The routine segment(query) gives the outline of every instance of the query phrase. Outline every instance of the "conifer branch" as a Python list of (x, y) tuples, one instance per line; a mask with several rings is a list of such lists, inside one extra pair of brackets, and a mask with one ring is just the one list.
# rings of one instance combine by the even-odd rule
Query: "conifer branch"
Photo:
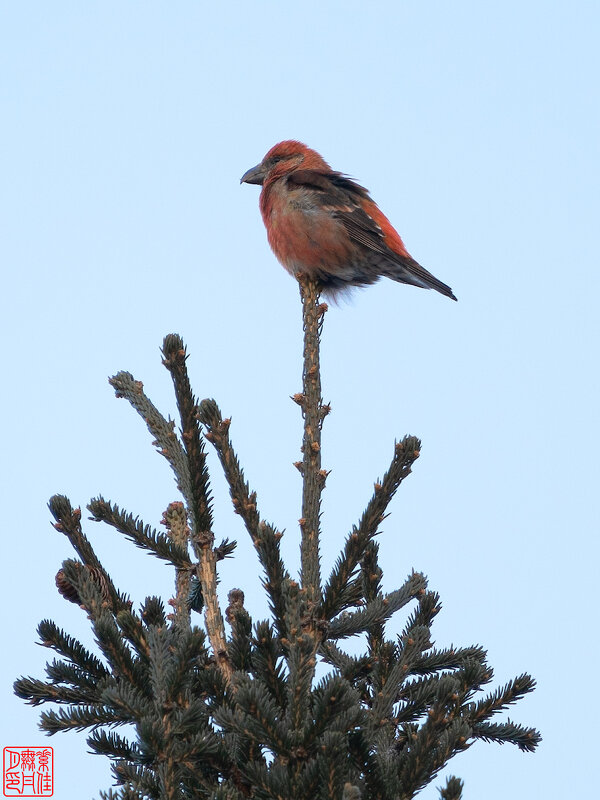
[(230, 661), (234, 670), (238, 671), (251, 672), (252, 668), (252, 620), (244, 606), (244, 592), (239, 589), (233, 589), (228, 593), (229, 604), (226, 610), (225, 616), (231, 627), (231, 634), (228, 644), (228, 652)]
[(238, 673), (235, 680), (236, 702), (236, 709), (224, 709), (215, 713), (215, 718), (218, 724), (234, 730), (240, 735), (244, 735), (248, 731), (252, 731), (272, 752), (291, 757), (292, 739), (286, 726), (281, 719), (282, 711), (264, 685), (259, 681), (250, 680), (248, 676)]
[(98, 585), (93, 575), (82, 569), (80, 563), (67, 560), (63, 564), (63, 571), (66, 579), (75, 589), (82, 605), (86, 610), (91, 621), (98, 645), (110, 665), (113, 674), (140, 688), (145, 688), (142, 668), (139, 662), (124, 641), (115, 621), (115, 613), (103, 596), (102, 587)]
[(424, 653), (411, 669), (411, 675), (425, 675), (434, 674), (444, 669), (453, 669), (462, 667), (467, 660), (474, 659), (485, 665), (486, 651), (479, 647), (474, 646), (465, 648), (456, 648), (452, 647), (440, 650), (432, 649), (428, 653)]
[(376, 754), (371, 731), (364, 728), (357, 728), (349, 734), (348, 745), (349, 753), (363, 776), (366, 798), (389, 798), (387, 782), (384, 777), (384, 772), (380, 767)]
[(83, 532), (81, 526), (81, 512), (80, 508), (73, 509), (68, 497), (60, 495), (53, 495), (48, 504), (49, 508), (56, 521), (53, 526), (58, 531), (65, 534), (85, 565), (93, 570), (98, 577), (102, 577), (104, 587), (115, 610), (127, 607), (126, 598), (122, 597), (115, 587), (109, 575), (104, 568), (95, 553), (89, 541)]
[(420, 456), (421, 441), (415, 437), (407, 436), (402, 441), (395, 444), (394, 455), (390, 466), (383, 479), (375, 484), (375, 491), (360, 520), (358, 526), (354, 526), (346, 540), (344, 548), (337, 560), (323, 592), (323, 598), (320, 614), (326, 618), (334, 617), (344, 609), (344, 592), (366, 551), (367, 546), (377, 533), (379, 526), (385, 517), (386, 510), (401, 482), (411, 473), (412, 464)]
[(101, 729), (99, 730), (94, 730), (91, 735), (87, 738), (87, 743), (95, 753), (106, 755), (112, 758), (122, 759), (133, 761), (140, 757), (139, 748), (115, 732), (109, 732)]
[(116, 719), (120, 716), (129, 722), (139, 722), (151, 711), (153, 698), (150, 685), (144, 686), (144, 692), (129, 681), (120, 680), (111, 682), (103, 691), (103, 699), (106, 706), (114, 712)]
[(76, 708), (72, 706), (69, 710), (61, 709), (57, 712), (53, 710), (42, 712), (40, 720), (40, 728), (51, 735), (61, 731), (74, 730), (82, 731), (88, 728), (94, 728), (100, 725), (116, 725), (125, 724), (131, 720), (127, 713), (120, 714), (113, 709), (108, 709), (101, 707), (78, 704)]
[(187, 478), (187, 490), (186, 499), (192, 523), (192, 543), (199, 561), (196, 572), (202, 588), (205, 621), (209, 638), (217, 663), (228, 681), (232, 674), (232, 668), (228, 661), (224, 622), (217, 595), (217, 558), (214, 548), (214, 535), (212, 531), (212, 512), (206, 456), (196, 415), (196, 404), (189, 380), (186, 364), (187, 354), (180, 336), (172, 334), (165, 337), (163, 344), (163, 363), (169, 371), (173, 381), (181, 423), (183, 446), (187, 469), (181, 476)]
[(398, 707), (395, 713), (395, 720), (397, 724), (406, 725), (417, 721), (423, 717), (427, 708), (431, 706), (438, 694), (440, 677), (436, 675), (431, 677), (404, 683), (397, 693)]
[(115, 618), (123, 637), (133, 646), (137, 656), (146, 667), (149, 659), (149, 651), (147, 639), (147, 626), (144, 625), (141, 617), (129, 609), (120, 611)]
[(422, 627), (418, 630), (414, 630), (412, 636), (404, 642), (399, 657), (387, 676), (384, 684), (379, 692), (371, 710), (374, 726), (379, 726), (392, 716), (393, 707), (398, 699), (401, 686), (415, 661), (419, 658), (422, 652), (430, 646), (429, 628)]
[(213, 549), (207, 545), (202, 551), (196, 574), (203, 590), (205, 623), (216, 661), (226, 679), (230, 679), (233, 671), (228, 659), (223, 616), (218, 602), (216, 570), (216, 557)]
[(146, 626), (151, 626), (153, 625), (161, 627), (166, 625), (166, 616), (163, 602), (161, 598), (153, 596), (154, 597), (147, 597), (141, 607), (141, 618)]
[(420, 595), (417, 608), (410, 614), (401, 636), (407, 636), (413, 627), (424, 626), (430, 627), (435, 617), (441, 610), (440, 598), (438, 592), (426, 591)]
[[(163, 516), (163, 523), (167, 529), (169, 538), (174, 547), (187, 553), (187, 547), (191, 537), (191, 533), (187, 523), (187, 517), (183, 503), (175, 502), (169, 505)], [(190, 628), (190, 611), (188, 600), (190, 592), (191, 573), (189, 565), (178, 566), (176, 570), (175, 585), (175, 596), (171, 603), (174, 609), (174, 619), (177, 625), (183, 628)]]
[(171, 537), (156, 531), (137, 517), (120, 509), (118, 505), (106, 501), (104, 497), (100, 496), (91, 500), (87, 506), (95, 522), (104, 522), (122, 533), (139, 547), (151, 552), (156, 556), (180, 568), (191, 567), (191, 561), (187, 547), (187, 540), (181, 539), (175, 540)]
[(534, 690), (536, 685), (535, 681), (529, 674), (523, 674), (508, 682), (504, 687), (500, 688), (486, 698), (477, 703), (470, 716), (474, 723), (479, 723), (489, 719), (496, 713), (497, 713)]
[(229, 437), (230, 419), (223, 419), (220, 409), (213, 399), (204, 399), (197, 409), (198, 418), (206, 428), (206, 438), (214, 445), (230, 489), (230, 494), (235, 512), (240, 515), (255, 547), (265, 574), (263, 584), (268, 594), (278, 631), (284, 636), (285, 626), (284, 621), (285, 611), (282, 596), (282, 584), (290, 578), (281, 558), (279, 542), (283, 534), (278, 531), (271, 525), (262, 521), (258, 512), (256, 491), (251, 492)]
[(320, 338), (327, 305), (319, 303), (319, 286), (317, 281), (307, 276), (298, 276), (302, 303), (304, 339), (303, 358), (303, 394), (293, 398), (301, 406), (304, 422), (302, 473), (303, 482), (301, 527), (301, 586), (307, 593), (309, 603), (315, 606), (320, 602), (321, 594), (319, 541), (320, 537), (320, 515), (321, 497), (327, 474), (321, 467), (321, 430), (324, 418), (329, 411), (329, 406), (323, 405), (321, 393), (320, 354)]
[(400, 773), (400, 779), (403, 789), (403, 796), (409, 798), (431, 781), (454, 754), (468, 748), (472, 731), (469, 725), (459, 714), (459, 709), (447, 710), (442, 699), (431, 707), (426, 721), (411, 738), (410, 747), (402, 753)]
[(55, 686), (60, 683), (66, 684), (82, 692), (90, 692), (90, 703), (94, 698), (98, 699), (99, 685), (99, 681), (77, 666), (55, 658), (53, 662), (46, 665), (46, 674)]
[(60, 495), (55, 495), (49, 499), (48, 508), (57, 522), (52, 525), (56, 530), (65, 534), (85, 565), (96, 568), (103, 568), (91, 545), (81, 528), (81, 508), (73, 509), (68, 497)]
[(359, 682), (365, 680), (371, 672), (374, 666), (375, 661), (371, 655), (365, 655), (358, 657), (351, 656), (342, 650), (335, 644), (331, 641), (325, 641), (320, 644), (319, 653), (325, 662), (335, 667), (343, 677), (347, 680), (354, 686)]
[(454, 776), (448, 776), (445, 787), (440, 789), (441, 800), (461, 800), (462, 796), (462, 791), (464, 787), (464, 784), (462, 780)]
[(73, 559), (67, 559), (56, 575), (55, 582), (57, 588), (59, 592), (65, 599), (78, 605), (84, 607), (82, 601), (74, 584), (69, 581), (66, 575), (65, 566), (67, 564), (74, 570), (76, 574), (83, 575), (84, 573), (95, 582), (100, 591), (103, 600), (107, 605), (112, 605), (113, 598), (112, 598), (109, 585), (103, 570), (95, 567), (91, 567)]
[(323, 636), (317, 636), (313, 617), (306, 615), (305, 599), (306, 594), (295, 581), (288, 581), (284, 586), (284, 595), (286, 606), (285, 623), (289, 635), (281, 640), (285, 655), (288, 671), (286, 686), (286, 720), (293, 731), (302, 728), (306, 721), (310, 700), (310, 694), (316, 666), (316, 651)]
[(187, 352), (181, 337), (175, 334), (169, 334), (163, 341), (163, 362), (172, 376), (181, 423), (181, 433), (188, 464), (188, 473), (190, 477), (190, 499), (189, 508), (193, 521), (194, 542), (202, 548), (205, 544), (205, 539), (212, 545), (214, 537), (212, 533), (212, 499), (209, 486), (209, 477), (206, 462), (206, 454), (196, 413), (196, 402), (192, 391), (186, 366)]
[[(367, 545), (361, 563), (362, 585), (362, 594), (367, 604), (371, 603), (381, 594), (381, 583), (383, 574), (378, 562), (378, 553), (379, 547), (377, 543), (372, 540)], [(372, 657), (377, 657), (382, 642), (384, 637), (384, 626), (383, 622), (377, 622), (367, 628), (367, 641), (369, 653)]]
[(412, 573), (401, 588), (384, 596), (378, 596), (364, 607), (353, 613), (346, 612), (330, 624), (327, 634), (327, 638), (336, 640), (367, 631), (374, 626), (379, 626), (388, 619), (397, 611), (425, 590), (427, 585), (425, 577), (419, 573)]
[(322, 789), (322, 796), (329, 798), (338, 798), (343, 793), (346, 776), (345, 760), (346, 750), (346, 736), (340, 731), (328, 730), (324, 734), (320, 743), (321, 747), (321, 753), (318, 758), (319, 776)]
[(153, 444), (167, 460), (175, 475), (177, 486), (191, 509), (193, 501), (188, 465), (184, 449), (175, 432), (175, 422), (163, 416), (145, 394), (143, 390), (143, 383), (134, 379), (130, 372), (121, 371), (108, 380), (114, 390), (116, 398), (125, 398), (143, 419), (154, 439)]
[(519, 725), (507, 720), (507, 723), (476, 723), (473, 727), (473, 735), (485, 741), (501, 744), (508, 742), (516, 745), (521, 750), (527, 752), (533, 752), (541, 741), (541, 736), (536, 729)]
[(112, 766), (112, 771), (118, 783), (124, 785), (125, 794), (122, 800), (140, 800), (140, 796), (143, 798), (160, 798), (160, 783), (154, 771), (146, 767), (128, 763), (125, 761), (120, 761)]
[(309, 745), (328, 731), (334, 730), (339, 732), (346, 733), (365, 721), (365, 713), (360, 705), (358, 695), (346, 679), (338, 675), (331, 675), (322, 680), (312, 693), (312, 704), (310, 726), (306, 726), (304, 733), (305, 744)]
[[(441, 603), (422, 574), (413, 572), (399, 589), (385, 594), (376, 536), (391, 499), (419, 454), (420, 440), (409, 436), (396, 444), (392, 461), (357, 525), (352, 530), (321, 594), (319, 551), (321, 493), (327, 474), (321, 469), (320, 432), (328, 407), (322, 404), (319, 367), (319, 343), (324, 311), (314, 280), (301, 279), (304, 329), (303, 392), (293, 398), (302, 408), (304, 423), (302, 474), (301, 582), (292, 581), (280, 555), (280, 532), (262, 520), (229, 438), (229, 423), (212, 399), (197, 405), (187, 375), (185, 346), (178, 335), (166, 336), (163, 345), (164, 364), (172, 375), (181, 422), (181, 439), (128, 373), (120, 373), (110, 382), (141, 414), (175, 473), (185, 504), (171, 502), (163, 518), (168, 533), (161, 534), (99, 496), (88, 505), (95, 519), (105, 521), (138, 546), (170, 563), (175, 571), (175, 594), (169, 616), (160, 597), (148, 596), (138, 611), (114, 586), (80, 527), (81, 512), (59, 495), (50, 501), (57, 529), (67, 535), (81, 560), (66, 559), (56, 579), (60, 594), (86, 609), (103, 661), (47, 620), (38, 627), (43, 644), (62, 656), (46, 666), (47, 681), (23, 677), (15, 682), (15, 693), (33, 705), (50, 702), (60, 709), (42, 714), (41, 727), (46, 731), (93, 729), (88, 741), (90, 748), (111, 758), (119, 790), (101, 794), (108, 800), (207, 798), (222, 800), (310, 798), (317, 800), (408, 800), (433, 779), (450, 758), (478, 740), (511, 743), (528, 752), (541, 741), (538, 731), (507, 721), (494, 724), (489, 720), (536, 686), (530, 675), (521, 675), (477, 702), (472, 699), (493, 676), (481, 647), (433, 649), (431, 631)], [(231, 631), (227, 639), (217, 595), (217, 562), (231, 554), (235, 544), (225, 540), (215, 548), (207, 464), (200, 422), (221, 461), (236, 512), (242, 516), (264, 571), (263, 583), (273, 616), (252, 626), (241, 589), (230, 590), (226, 616)], [(388, 619), (415, 599), (399, 637), (385, 639)], [(366, 633), (367, 647), (363, 655), (350, 656), (336, 642)], [(440, 800), (461, 800), (462, 781), (449, 777)], [(136, 741), (130, 742), (106, 728), (127, 724), (134, 727)], [(205, 610), (204, 630), (191, 626), (190, 611)], [(318, 660), (328, 665), (326, 676), (315, 682)], [(191, 563), (190, 543), (199, 563)]]
[(51, 620), (42, 620), (37, 628), (41, 645), (52, 649), (78, 666), (87, 673), (97, 680), (108, 677), (110, 673), (99, 659), (91, 653), (77, 640), (64, 632)]
[(253, 673), (260, 675), (264, 683), (279, 706), (285, 709), (286, 701), (286, 677), (283, 670), (282, 657), (283, 653), (280, 641), (267, 621), (257, 623), (252, 656)]
[(98, 702), (99, 698), (98, 692), (95, 688), (79, 686), (73, 688), (61, 686), (54, 682), (49, 683), (30, 678), (22, 677), (14, 682), (13, 688), (17, 696), (25, 700), (32, 706), (36, 706), (46, 702), (72, 704), (83, 702), (92, 703)]

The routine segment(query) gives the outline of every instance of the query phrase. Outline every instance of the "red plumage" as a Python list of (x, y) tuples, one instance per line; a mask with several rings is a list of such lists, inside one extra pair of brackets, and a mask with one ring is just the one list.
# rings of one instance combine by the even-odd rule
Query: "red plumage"
[(298, 141), (283, 141), (271, 148), (260, 164), (245, 173), (240, 181), (261, 185), (260, 208), (271, 248), (282, 265), (293, 275), (307, 274), (319, 280), (323, 293), (335, 296), (354, 286), (364, 286), (374, 283), (383, 276), (399, 282), (435, 290), (455, 300), (452, 290), (420, 265), (410, 256), (397, 232), (369, 195), (368, 191), (340, 172), (333, 171), (318, 153)]

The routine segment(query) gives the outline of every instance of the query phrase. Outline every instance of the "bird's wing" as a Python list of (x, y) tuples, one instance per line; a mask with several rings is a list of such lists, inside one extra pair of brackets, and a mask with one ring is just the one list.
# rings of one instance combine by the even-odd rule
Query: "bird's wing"
[(311, 203), (316, 203), (329, 212), (342, 223), (350, 239), (354, 242), (383, 257), (385, 262), (394, 264), (395, 268), (386, 272), (390, 278), (425, 288), (433, 288), (445, 295), (456, 299), (448, 286), (438, 279), (411, 257), (404, 246), (402, 240), (389, 221), (372, 200), (367, 190), (340, 172), (321, 172), (317, 170), (297, 170), (286, 176), (290, 189), (296, 188), (312, 189)]
[(326, 172), (312, 169), (299, 169), (289, 173), (286, 178), (291, 189), (295, 186), (300, 187), (312, 188), (322, 192), (333, 201), (339, 202), (349, 195), (357, 197), (370, 198), (367, 190), (340, 172), (330, 171)]
[(372, 204), (367, 190), (341, 173), (333, 172), (326, 173), (315, 170), (296, 170), (288, 175), (287, 180), (289, 188), (308, 189), (312, 190), (311, 202), (318, 204), (322, 209), (328, 211), (342, 222), (348, 234), (354, 241), (388, 256), (391, 250), (385, 245), (383, 230), (362, 207), (361, 200)]

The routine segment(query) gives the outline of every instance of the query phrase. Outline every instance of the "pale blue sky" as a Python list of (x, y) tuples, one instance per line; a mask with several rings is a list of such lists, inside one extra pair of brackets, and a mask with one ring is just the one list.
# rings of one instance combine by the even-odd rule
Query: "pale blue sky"
[[(2, 661), (2, 745), (51, 743), (55, 748), (57, 800), (94, 797), (110, 784), (107, 759), (87, 755), (84, 735), (66, 734), (47, 740), (37, 730), (38, 713), (12, 696), (12, 680), (22, 673), (40, 676), (51, 653), (34, 645), (36, 624), (46, 615), (89, 642), (85, 614), (56, 595), (53, 575), (72, 550), (50, 527), (46, 499), (60, 491), (82, 506), (99, 492), (155, 525), (176, 492), (168, 467), (153, 451), (145, 427), (124, 401), (116, 401), (105, 378), (123, 368), (134, 373), (163, 412), (175, 413), (169, 378), (159, 360), (163, 334), (177, 330), (189, 345), (191, 374), (198, 396), (214, 396), (232, 420), (231, 434), (265, 517), (287, 529), (283, 549), (292, 568), (298, 563), (299, 477), (292, 464), (299, 456), (302, 420), (289, 396), (300, 388), (300, 310), (296, 287), (269, 251), (258, 209), (258, 187), (239, 185), (239, 177), (279, 139), (298, 138), (368, 187), (416, 259), (455, 290), (458, 304), (432, 293), (383, 281), (327, 315), (323, 347), (323, 393), (334, 409), (324, 428), (323, 465), (332, 470), (324, 500), (323, 565), (328, 569), (391, 456), (393, 440), (411, 432), (423, 438), (422, 457), (395, 499), (380, 542), (387, 589), (397, 588), (412, 567), (425, 572), (444, 605), (433, 630), (438, 645), (482, 643), (501, 683), (526, 670), (539, 680), (539, 689), (515, 707), (513, 719), (540, 727), (545, 740), (535, 756), (481, 743), (451, 762), (451, 771), (465, 779), (465, 798), (591, 797), (597, 776), (593, 665), (597, 662), (598, 507), (598, 218), (600, 114), (598, 47), (600, 8), (596, 2), (343, 2), (322, 3), (1, 2), (0, 255), (3, 271), (3, 472), (5, 657)], [(138, 602), (151, 592), (171, 596), (170, 570), (97, 524), (85, 530), (118, 584)], [(218, 534), (239, 539), (238, 557), (221, 568), (221, 591), (243, 585), (255, 619), (266, 614), (249, 539), (230, 510), (222, 476), (212, 458)], [(432, 786), (421, 797), (438, 797)]]

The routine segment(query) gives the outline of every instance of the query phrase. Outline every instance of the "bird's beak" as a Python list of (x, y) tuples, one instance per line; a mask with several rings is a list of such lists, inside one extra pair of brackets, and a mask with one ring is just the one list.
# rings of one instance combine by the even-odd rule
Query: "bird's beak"
[(244, 174), (240, 180), (240, 183), (244, 183), (262, 185), (266, 174), (263, 164), (262, 163), (253, 167), (246, 172)]

